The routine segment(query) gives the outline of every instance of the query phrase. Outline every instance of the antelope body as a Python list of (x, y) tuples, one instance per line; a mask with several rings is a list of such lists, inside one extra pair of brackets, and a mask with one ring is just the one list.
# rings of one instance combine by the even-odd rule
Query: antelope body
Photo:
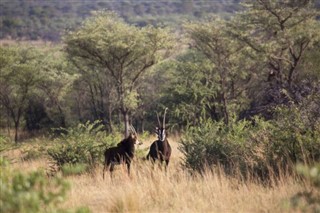
[(151, 159), (152, 162), (156, 162), (158, 160), (160, 163), (161, 165), (165, 160), (165, 168), (167, 169), (170, 160), (171, 154), (171, 147), (167, 139), (165, 129), (165, 117), (167, 108), (166, 107), (162, 124), (161, 126), (160, 121), (158, 114), (157, 115), (159, 127), (156, 128), (156, 132), (158, 139), (151, 144), (149, 152), (146, 158), (149, 160)]
[(118, 143), (116, 147), (112, 147), (105, 150), (104, 154), (105, 160), (104, 159), (103, 179), (104, 179), (105, 172), (108, 168), (110, 172), (111, 176), (115, 165), (124, 164), (126, 164), (128, 173), (129, 176), (130, 174), (130, 168), (131, 162), (134, 157), (135, 148), (135, 144), (143, 144), (139, 142), (137, 138), (137, 134), (133, 127), (131, 125), (131, 131), (128, 137), (124, 139), (119, 143)]

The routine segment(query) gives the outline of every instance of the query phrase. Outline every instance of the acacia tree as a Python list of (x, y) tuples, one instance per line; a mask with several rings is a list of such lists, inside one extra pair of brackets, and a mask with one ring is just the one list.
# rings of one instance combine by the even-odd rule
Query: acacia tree
[(139, 85), (139, 80), (146, 71), (164, 57), (168, 56), (167, 50), (171, 48), (173, 43), (172, 38), (167, 30), (163, 29), (158, 29), (150, 26), (141, 28), (127, 24), (114, 13), (101, 11), (95, 13), (93, 17), (87, 19), (78, 30), (68, 33), (65, 38), (66, 47), (66, 51), (75, 62), (80, 61), (88, 66), (94, 66), (100, 69), (106, 76), (112, 80), (117, 92), (117, 106), (123, 116), (125, 127), (125, 134), (128, 135), (129, 119), (129, 113), (137, 107), (138, 97), (137, 89)]
[(39, 96), (44, 97), (44, 103), (43, 103), (50, 118), (55, 124), (55, 126), (62, 127), (66, 127), (66, 103), (65, 105), (67, 93), (68, 94), (72, 84), (77, 77), (77, 75), (73, 74), (75, 68), (66, 60), (65, 53), (61, 51), (58, 46), (58, 48), (47, 48), (45, 51), (45, 55), (43, 58), (41, 66), (41, 80), (36, 85), (39, 90)]
[(77, 112), (80, 122), (87, 120), (100, 120), (103, 124), (107, 126), (112, 133), (113, 130), (113, 117), (112, 115), (116, 108), (116, 104), (117, 100), (116, 91), (115, 85), (110, 77), (104, 73), (104, 69), (96, 66), (89, 66), (80, 62), (82, 61), (74, 61), (78, 71), (81, 74), (77, 80), (74, 84), (72, 93), (75, 101), (75, 111)]
[(312, 51), (320, 39), (320, 25), (316, 18), (319, 13), (314, 6), (313, 1), (309, 0), (297, 1), (282, 1), (278, 0), (274, 1), (268, 0), (247, 0), (244, 5), (246, 10), (242, 13), (238, 14), (230, 23), (232, 29), (230, 32), (233, 36), (251, 51), (251, 55), (256, 62), (258, 68), (255, 71), (258, 77), (257, 86), (252, 90), (253, 96), (262, 103), (255, 103), (262, 109), (264, 106), (267, 110), (269, 104), (282, 104), (288, 102), (301, 102), (301, 98), (305, 92), (301, 92), (305, 74), (309, 72), (305, 62), (305, 57), (309, 51)]
[(10, 46), (8, 47), (0, 47), (0, 93), (0, 103), (5, 109), (9, 118), (11, 118), (14, 124), (15, 134), (14, 139), (16, 143), (18, 140), (18, 132), (21, 122), (22, 117), (27, 105), (29, 96), (34, 92), (35, 85), (41, 78), (40, 71), (41, 63), (41, 59), (42, 55), (37, 49), (29, 47), (24, 47)]
[[(166, 76), (168, 76), (168, 72), (171, 72), (173, 76), (169, 79), (169, 83), (166, 88), (162, 88), (165, 92), (161, 100), (162, 103), (166, 103), (166, 106), (173, 109), (171, 115), (173, 115), (170, 120), (175, 120), (175, 125), (199, 125), (202, 119), (211, 118), (215, 120), (220, 120), (223, 116), (218, 118), (218, 114), (217, 110), (213, 108), (216, 103), (214, 101), (214, 97), (216, 97), (218, 89), (218, 85), (216, 83), (216, 77), (213, 73), (212, 69), (213, 65), (204, 55), (195, 50), (188, 50), (187, 52), (177, 57), (175, 61), (169, 64), (165, 68), (166, 72)], [(166, 79), (167, 83), (168, 79)]]
[[(205, 101), (205, 107), (210, 113), (212, 118), (216, 120), (223, 119), (227, 125), (229, 121), (230, 113), (236, 112), (238, 107), (243, 105), (243, 99), (245, 96), (245, 90), (250, 78), (250, 74), (249, 70), (251, 65), (250, 58), (246, 58), (246, 50), (243, 45), (235, 40), (233, 40), (229, 34), (229, 30), (227, 22), (215, 18), (211, 18), (205, 21), (192, 23), (186, 25), (187, 34), (191, 40), (191, 47), (207, 59), (201, 59), (201, 56), (193, 55), (198, 59), (192, 60), (196, 62), (191, 68), (189, 63), (178, 65), (182, 71), (193, 70), (193, 77), (201, 77), (197, 79), (198, 85), (195, 91), (202, 88), (203, 98), (201, 102)], [(200, 60), (206, 67), (197, 66)]]

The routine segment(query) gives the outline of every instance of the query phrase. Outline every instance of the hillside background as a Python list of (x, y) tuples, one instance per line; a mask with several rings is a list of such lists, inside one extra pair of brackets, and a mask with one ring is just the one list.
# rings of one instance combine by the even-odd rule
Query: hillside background
[(216, 0), (212, 1), (202, 0), (177, 0), (161, 1), (139, 0), (122, 0), (116, 1), (88, 0), (57, 0), (53, 1), (47, 0), (2, 0), (0, 3), (0, 28), (1, 30), (0, 39), (15, 39), (36, 40), (40, 39), (54, 41), (59, 41), (64, 30), (76, 27), (87, 17), (94, 11), (99, 10), (113, 10), (120, 14), (127, 22), (143, 26), (150, 24), (155, 25), (159, 24), (166, 25), (178, 25), (183, 18), (197, 18), (202, 17), (209, 13), (215, 13), (227, 17), (231, 14), (240, 9), (239, 0)]

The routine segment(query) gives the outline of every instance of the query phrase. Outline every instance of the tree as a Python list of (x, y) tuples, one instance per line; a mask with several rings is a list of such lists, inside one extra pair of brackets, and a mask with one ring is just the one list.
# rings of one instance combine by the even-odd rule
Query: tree
[[(244, 60), (247, 56), (246, 51), (243, 45), (235, 40), (233, 40), (229, 34), (228, 22), (213, 18), (209, 18), (208, 20), (200, 22), (190, 23), (186, 25), (187, 34), (191, 40), (192, 48), (202, 55), (193, 54), (193, 60), (183, 60), (181, 65), (179, 65), (180, 69), (185, 71), (190, 70), (195, 79), (194, 85), (200, 84), (195, 88), (193, 95), (197, 93), (196, 97), (202, 97), (197, 100), (203, 103), (211, 116), (214, 120), (223, 119), (227, 125), (229, 121), (230, 113), (236, 113), (237, 107), (243, 105), (244, 101), (246, 87), (250, 79), (250, 75), (249, 68), (251, 64), (249, 59)], [(200, 58), (205, 56), (205, 60)], [(203, 94), (201, 96), (199, 92)]]
[(139, 86), (139, 81), (149, 68), (168, 55), (168, 51), (172, 46), (173, 42), (172, 37), (167, 30), (150, 27), (139, 28), (126, 23), (115, 14), (107, 12), (101, 11), (95, 13), (93, 17), (87, 19), (78, 30), (68, 33), (65, 38), (66, 47), (66, 51), (76, 64), (80, 60), (89, 67), (93, 67), (104, 73), (108, 78), (112, 79), (112, 82), (115, 86), (117, 94), (117, 106), (123, 116), (125, 127), (125, 134), (128, 135), (129, 119), (130, 111), (134, 110), (137, 106), (138, 98), (137, 90)]
[(55, 127), (66, 127), (66, 98), (69, 92), (74, 81), (78, 76), (74, 74), (75, 67), (70, 63), (66, 60), (65, 53), (59, 50), (59, 46), (56, 48), (46, 48), (45, 55), (42, 60), (41, 69), (41, 80), (36, 85), (39, 90), (39, 96), (43, 97), (46, 111), (49, 115), (50, 119), (54, 122)]
[(112, 115), (116, 108), (117, 97), (116, 94), (116, 89), (112, 79), (107, 75), (104, 72), (102, 68), (94, 66), (88, 66), (80, 61), (74, 61), (74, 65), (75, 64), (80, 75), (73, 85), (73, 89), (72, 93), (75, 100), (76, 107), (73, 110), (77, 112), (80, 122), (87, 120), (99, 120), (112, 132), (114, 123)]
[(14, 139), (16, 143), (18, 140), (18, 131), (21, 123), (21, 119), (27, 104), (29, 96), (32, 94), (36, 84), (40, 79), (40, 67), (42, 54), (37, 49), (29, 47), (24, 47), (10, 46), (8, 47), (0, 47), (0, 69), (1, 73), (0, 78), (0, 103), (5, 109), (9, 118), (11, 118), (14, 124), (15, 134)]
[(173, 76), (171, 81), (162, 100), (163, 103), (169, 103), (168, 107), (173, 110), (174, 119), (176, 119), (175, 123), (179, 125), (198, 125), (203, 118), (211, 118), (215, 120), (222, 119), (217, 117), (219, 113), (213, 107), (216, 103), (214, 100), (217, 94), (218, 88), (216, 83), (216, 77), (213, 73), (212, 69), (213, 65), (204, 55), (195, 50), (188, 50), (187, 52), (177, 57), (175, 62), (172, 64)]
[(320, 26), (316, 18), (319, 13), (315, 8), (311, 0), (297, 1), (293, 1), (247, 0), (244, 5), (246, 9), (245, 12), (239, 14), (229, 24), (233, 27), (231, 32), (234, 36), (234, 39), (241, 41), (243, 45), (250, 49), (251, 54), (259, 68), (254, 71), (259, 78), (256, 87), (251, 91), (255, 108), (253, 111), (260, 111), (265, 107), (265, 111), (269, 110), (271, 105), (294, 103), (298, 103), (302, 101), (302, 97), (309, 94), (303, 87), (305, 74), (309, 72), (304, 59), (308, 52), (314, 49), (315, 44), (320, 41)]

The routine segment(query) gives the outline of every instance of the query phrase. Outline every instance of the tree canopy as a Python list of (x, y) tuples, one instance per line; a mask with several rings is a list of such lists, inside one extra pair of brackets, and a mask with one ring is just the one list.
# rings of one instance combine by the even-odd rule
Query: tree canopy
[(69, 55), (76, 64), (80, 61), (84, 65), (91, 68), (97, 69), (109, 78), (109, 83), (115, 88), (117, 95), (117, 106), (123, 116), (126, 129), (126, 134), (128, 133), (129, 119), (129, 112), (137, 108), (138, 102), (138, 95), (137, 90), (141, 76), (152, 66), (164, 58), (168, 56), (168, 50), (173, 47), (173, 38), (168, 30), (164, 29), (156, 28), (149, 26), (142, 28), (137, 27), (126, 23), (114, 13), (101, 11), (96, 13), (93, 17), (87, 20), (77, 31), (71, 32), (65, 37), (66, 50)]
[[(277, 107), (299, 107), (309, 121), (310, 126), (315, 127), (319, 119), (319, 82), (320, 78), (319, 59), (320, 37), (319, 12), (310, 1), (243, 1), (243, 10), (227, 20), (217, 16), (209, 16), (203, 19), (185, 21), (178, 30), (165, 27), (132, 25), (115, 13), (106, 11), (95, 12), (76, 29), (65, 32), (62, 45), (41, 45), (35, 46), (15, 45), (1, 46), (1, 80), (2, 94), (0, 110), (6, 117), (0, 118), (2, 127), (17, 123), (31, 131), (38, 129), (72, 125), (83, 122), (100, 120), (108, 131), (121, 130), (125, 125), (127, 135), (129, 122), (143, 130), (150, 130), (156, 119), (155, 112), (168, 107), (168, 126), (179, 130), (189, 125), (197, 126), (204, 120), (223, 121), (225, 125), (236, 119), (250, 119), (256, 115), (269, 119), (273, 119)], [(15, 116), (20, 111), (19, 119)], [(27, 90), (23, 85), (29, 85)], [(186, 9), (191, 5), (185, 4)]]

